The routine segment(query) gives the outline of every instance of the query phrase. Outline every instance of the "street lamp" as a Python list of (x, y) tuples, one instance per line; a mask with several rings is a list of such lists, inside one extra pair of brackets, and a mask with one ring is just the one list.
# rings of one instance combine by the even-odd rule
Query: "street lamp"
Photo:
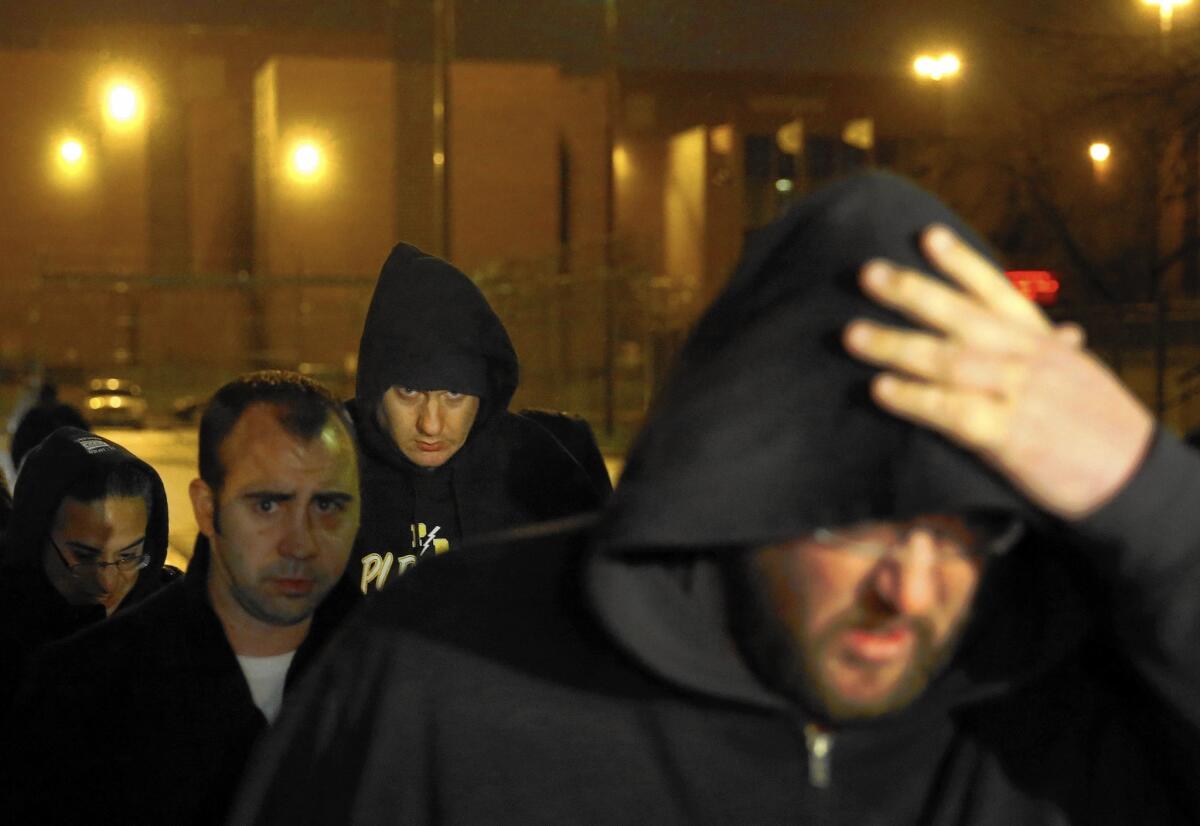
[(293, 145), (288, 156), (287, 169), (290, 178), (294, 181), (301, 184), (312, 184), (324, 177), (328, 164), (325, 150), (317, 141), (310, 138), (297, 140)]
[(1169, 34), (1172, 30), (1175, 8), (1185, 6), (1190, 4), (1192, 0), (1142, 0), (1145, 5), (1159, 6), (1161, 31), (1163, 35)]
[(129, 124), (137, 118), (141, 108), (140, 101), (140, 95), (134, 86), (125, 82), (117, 82), (109, 87), (106, 96), (106, 114), (111, 122), (122, 125)]
[(63, 165), (69, 168), (77, 168), (83, 161), (85, 152), (82, 143), (78, 140), (74, 138), (66, 138), (59, 144), (59, 157)]
[(48, 148), (50, 152), (50, 173), (54, 181), (61, 186), (75, 188), (89, 179), (89, 154), (87, 146), (82, 138), (76, 134), (68, 132), (52, 139)]
[(916, 57), (913, 63), (913, 69), (917, 76), (926, 79), (937, 82), (957, 76), (962, 71), (962, 63), (959, 57), (950, 51), (937, 56), (928, 54), (923, 54)]
[(1088, 146), (1088, 154), (1092, 162), (1094, 178), (1098, 184), (1103, 184), (1107, 180), (1110, 160), (1112, 155), (1112, 148), (1107, 142), (1095, 141)]
[(954, 132), (954, 111), (957, 107), (951, 89), (957, 85), (943, 82), (956, 78), (961, 73), (963, 66), (962, 60), (953, 52), (945, 52), (939, 55), (929, 54), (920, 54), (913, 61), (912, 68), (917, 77), (924, 81), (932, 82), (939, 90), (940, 103), (944, 137), (949, 138)]

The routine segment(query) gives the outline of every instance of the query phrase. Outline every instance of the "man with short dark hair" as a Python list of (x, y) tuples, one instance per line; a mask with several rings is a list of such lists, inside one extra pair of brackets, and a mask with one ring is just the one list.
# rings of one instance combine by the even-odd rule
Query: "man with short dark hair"
[(569, 516), (599, 508), (612, 488), (590, 426), (582, 419), (540, 412), (513, 413), (507, 409), (520, 380), (517, 354), (502, 323), (472, 280), (449, 263), (401, 243), (384, 263), (365, 322), (360, 345), (354, 412), (364, 455), (362, 527), (352, 568), (357, 573), (362, 593), (373, 593), (418, 562), (458, 547), (465, 540), (521, 525)]
[(28, 659), (44, 646), (140, 602), (180, 572), (164, 567), (168, 546), (167, 500), (161, 479), (150, 466), (115, 443), (86, 431), (68, 427), (56, 430), (30, 452), (16, 487), (15, 507), (0, 549), (0, 709), (6, 709)]
[[(12, 810), (39, 822), (220, 823), (253, 743), (278, 713), (284, 696), (348, 608), (357, 601), (352, 584), (342, 578), (358, 524), (358, 467), (351, 426), (340, 403), (319, 385), (299, 375), (271, 371), (243, 377), (217, 390), (200, 424), (200, 474), (189, 490), (202, 537), (185, 579), (118, 620), (46, 650), (24, 688), (8, 725), (5, 774)], [(70, 776), (70, 794), (58, 794), (64, 773)]]
[(698, 324), (634, 449), (612, 502), (594, 529), (534, 533), (423, 564), (369, 606), (352, 630), (355, 644), (327, 660), (263, 754), (233, 824), (883, 824), (1194, 824), (1200, 821), (1200, 525), (1200, 457), (1155, 425), (1146, 409), (1081, 345), (1078, 330), (1054, 327), (1004, 279), (965, 224), (928, 195), (888, 175), (858, 176), (813, 194), (751, 246), (726, 289)]

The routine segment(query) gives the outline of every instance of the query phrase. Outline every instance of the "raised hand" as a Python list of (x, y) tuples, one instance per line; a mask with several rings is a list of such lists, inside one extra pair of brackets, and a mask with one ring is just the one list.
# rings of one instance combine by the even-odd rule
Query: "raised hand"
[(907, 316), (925, 330), (900, 330), (859, 318), (847, 326), (843, 340), (850, 354), (885, 369), (871, 384), (876, 403), (898, 416), (939, 431), (991, 463), (1039, 506), (1068, 520), (1088, 515), (1114, 496), (1133, 476), (1155, 429), (1152, 415), (1094, 355), (1083, 348), (1083, 332), (1073, 324), (1055, 328), (1035, 305), (1024, 298), (992, 264), (943, 226), (927, 229), (921, 243), (930, 262), (952, 282), (953, 286), (883, 261), (868, 262), (861, 271), (862, 288), (874, 300)]

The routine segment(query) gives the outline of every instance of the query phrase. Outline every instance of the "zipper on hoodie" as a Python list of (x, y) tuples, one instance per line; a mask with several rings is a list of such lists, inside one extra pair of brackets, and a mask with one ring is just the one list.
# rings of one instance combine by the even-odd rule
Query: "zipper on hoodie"
[(809, 782), (813, 787), (822, 789), (830, 787), (831, 782), (831, 753), (833, 746), (833, 733), (815, 724), (809, 723), (804, 726), (805, 741), (807, 746)]

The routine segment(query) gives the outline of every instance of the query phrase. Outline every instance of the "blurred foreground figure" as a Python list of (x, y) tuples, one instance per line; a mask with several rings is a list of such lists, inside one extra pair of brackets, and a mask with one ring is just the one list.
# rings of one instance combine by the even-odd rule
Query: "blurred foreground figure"
[[(605, 514), (593, 529), (546, 531), (420, 566), (360, 617), (347, 648), (325, 662), (266, 748), (236, 811), (235, 824), (783, 824), (934, 824), (1195, 823), (1200, 816), (1200, 517), (1200, 458), (1154, 425), (1135, 399), (1080, 344), (1076, 329), (1055, 330), (1003, 280), (966, 227), (931, 197), (892, 177), (871, 173), (816, 193), (761, 238), (692, 335)], [(874, 298), (900, 312), (883, 311), (863, 298), (856, 280), (864, 263), (879, 256), (900, 264), (863, 270)], [(951, 225), (968, 243), (920, 231), (934, 222)], [(842, 334), (857, 355), (888, 368), (883, 378), (846, 354)], [(904, 314), (935, 330), (932, 334), (905, 326)]]
[(533, 522), (557, 518), (598, 508), (612, 487), (590, 428), (584, 420), (549, 413), (512, 413), (507, 408), (519, 382), (517, 354), (499, 318), (467, 276), (448, 263), (407, 245), (398, 245), (384, 264), (365, 322), (360, 348), (354, 410), (364, 453), (362, 529), (357, 548), (360, 589), (370, 594), (420, 561), (456, 548), (466, 539)]
[(217, 391), (200, 423), (200, 478), (191, 482), (190, 495), (202, 537), (185, 578), (126, 614), (44, 650), (17, 698), (5, 735), (0, 809), (16, 823), (150, 824), (221, 824), (253, 743), (279, 711), (286, 687), (296, 679), (348, 607), (359, 602), (352, 585), (342, 578), (358, 523), (358, 479), (355, 447), (344, 408), (326, 389), (299, 375), (268, 371), (243, 377)]
[(0, 547), (0, 709), (6, 710), (28, 659), (41, 648), (141, 601), (179, 573), (174, 567), (164, 571), (168, 542), (168, 513), (164, 486), (154, 469), (118, 445), (84, 430), (62, 427), (30, 451), (17, 485), (11, 523)]

